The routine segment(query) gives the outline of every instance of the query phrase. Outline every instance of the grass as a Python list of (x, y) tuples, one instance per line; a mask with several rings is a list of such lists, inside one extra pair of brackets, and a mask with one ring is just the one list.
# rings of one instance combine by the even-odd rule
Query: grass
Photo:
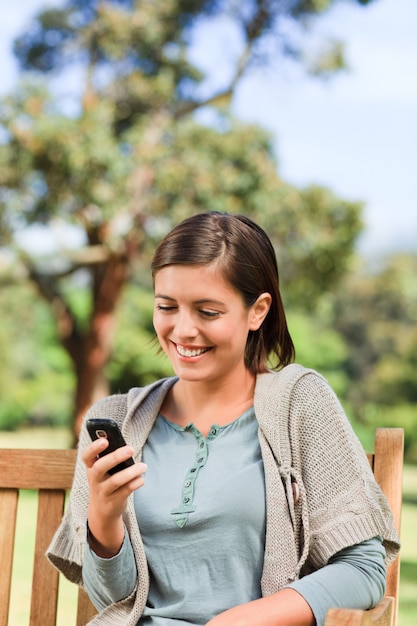
[(71, 444), (71, 434), (66, 428), (25, 428), (16, 432), (0, 431), (0, 447), (7, 448), (20, 448), (43, 449), (68, 448)]
[[(404, 496), (401, 529), (402, 548), (401, 559), (399, 614), (399, 626), (415, 626), (417, 611), (417, 544), (416, 540), (417, 516), (417, 466), (405, 466), (404, 471), (403, 492)], [(29, 622), (29, 604), (32, 561), (27, 555), (33, 555), (34, 535), (34, 522), (36, 515), (36, 502), (34, 494), (29, 492), (22, 492), (20, 500), (16, 536), (16, 544), (9, 624), (16, 626), (26, 626)], [(32, 429), (16, 433), (0, 432), (0, 447), (47, 448), (67, 448), (71, 439), (69, 434), (66, 430)], [(62, 579), (61, 583), (57, 626), (67, 626), (75, 623), (76, 591), (75, 586)]]
[(403, 502), (401, 532), (402, 549), (401, 556), (400, 579), (399, 616), (399, 626), (415, 626), (417, 611), (417, 544), (416, 539), (417, 517), (417, 466), (407, 466), (404, 468), (403, 489)]

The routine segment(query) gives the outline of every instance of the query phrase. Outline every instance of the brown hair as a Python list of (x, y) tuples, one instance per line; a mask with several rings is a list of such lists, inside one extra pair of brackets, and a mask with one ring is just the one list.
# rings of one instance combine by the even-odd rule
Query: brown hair
[(157, 247), (151, 267), (153, 277), (162, 268), (171, 265), (207, 265), (215, 263), (225, 280), (241, 293), (246, 306), (251, 306), (263, 292), (268, 292), (272, 298), (271, 307), (259, 330), (249, 332), (245, 352), (245, 365), (254, 374), (266, 371), (268, 359), (274, 353), (276, 357), (275, 369), (285, 366), (294, 360), (295, 350), (287, 325), (285, 313), (279, 289), (279, 280), (276, 256), (270, 240), (264, 230), (246, 216), (213, 211), (198, 214), (184, 220), (170, 231)]

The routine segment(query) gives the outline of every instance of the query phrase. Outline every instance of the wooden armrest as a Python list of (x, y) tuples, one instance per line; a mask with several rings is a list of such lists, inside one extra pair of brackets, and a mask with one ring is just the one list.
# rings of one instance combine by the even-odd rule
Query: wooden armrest
[(335, 608), (329, 610), (326, 615), (324, 626), (391, 626), (392, 622), (395, 603), (393, 597), (385, 596), (375, 608), (368, 610), (359, 610)]

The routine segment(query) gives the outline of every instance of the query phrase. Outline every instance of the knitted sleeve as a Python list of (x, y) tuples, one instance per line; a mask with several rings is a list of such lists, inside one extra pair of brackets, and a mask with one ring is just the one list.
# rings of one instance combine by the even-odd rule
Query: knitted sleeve
[[(78, 452), (75, 472), (68, 505), (60, 526), (55, 534), (46, 554), (51, 563), (67, 577), (70, 581), (82, 585), (82, 566), (86, 545), (86, 527), (89, 496), (88, 484), (85, 466), (81, 459), (82, 451), (91, 441), (84, 424), (81, 430), (78, 448)], [(105, 398), (92, 406), (85, 419), (92, 417), (111, 417), (120, 423), (126, 413), (126, 395), (119, 395)]]
[(360, 544), (347, 548), (333, 556), (326, 566), (288, 585), (302, 595), (312, 610), (316, 619), (316, 626), (323, 626), (327, 611), (331, 608), (338, 607), (367, 610), (378, 603), (385, 593), (385, 586), (386, 569), (384, 563), (385, 550), (380, 542), (380, 538), (375, 538)]
[(386, 499), (375, 480), (364, 451), (350, 424), (338, 399), (324, 378), (309, 369), (305, 375), (299, 378), (292, 390), (289, 411), (289, 430), (291, 446), (292, 462), (302, 477), (309, 516), (309, 545), (307, 569), (316, 569), (325, 565), (334, 554), (345, 548), (378, 536), (382, 536), (387, 554), (387, 563), (394, 559), (399, 548), (399, 543), (392, 516)]

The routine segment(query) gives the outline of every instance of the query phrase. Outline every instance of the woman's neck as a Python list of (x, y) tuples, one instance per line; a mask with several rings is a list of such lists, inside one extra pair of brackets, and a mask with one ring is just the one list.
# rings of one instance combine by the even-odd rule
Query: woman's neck
[(186, 381), (181, 379), (172, 387), (165, 400), (160, 412), (169, 420), (181, 426), (186, 426), (191, 421), (203, 434), (207, 434), (212, 424), (225, 425), (232, 422), (252, 406), (255, 386), (255, 376), (246, 369), (244, 375), (228, 381), (216, 381), (211, 383), (207, 381)]

